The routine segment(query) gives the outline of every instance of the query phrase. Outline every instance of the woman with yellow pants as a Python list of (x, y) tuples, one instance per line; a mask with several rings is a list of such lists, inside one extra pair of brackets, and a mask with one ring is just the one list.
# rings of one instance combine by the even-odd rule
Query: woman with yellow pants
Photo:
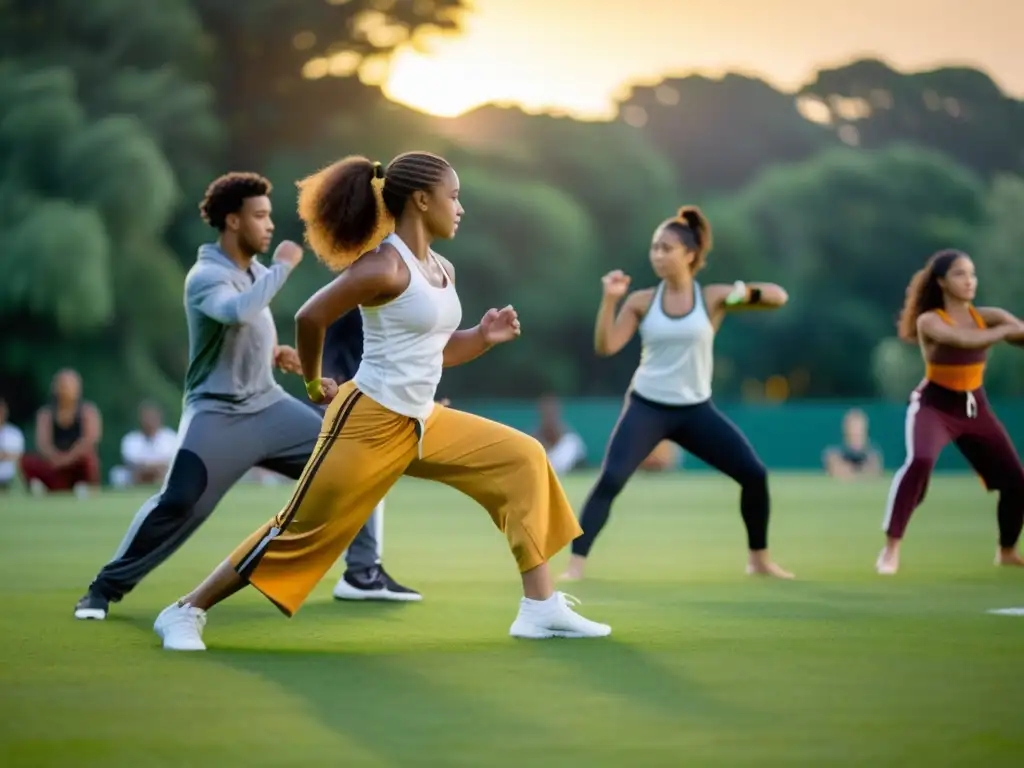
[[(458, 176), (445, 159), (422, 151), (397, 156), (386, 169), (361, 157), (348, 157), (300, 183), (299, 209), (310, 244), (324, 263), (343, 273), (313, 296), (297, 313), (297, 347), (311, 400), (330, 403), (319, 442), (287, 506), (246, 540), (198, 588), (161, 612), (154, 627), (167, 650), (202, 650), (206, 610), (251, 583), (288, 616), (293, 615), (361, 528), (377, 503), (403, 474), (446, 483), (479, 501), (506, 537), (521, 574), (524, 594), (509, 634), (527, 638), (606, 636), (612, 629), (577, 615), (564, 594), (554, 591), (547, 561), (582, 532), (540, 443), (515, 429), (433, 403), (443, 367), (463, 364), (521, 333), (513, 307), (489, 310), (476, 328), (458, 331), (462, 316), (452, 265), (429, 248), (434, 240), (454, 237), (462, 214)], [(363, 360), (354, 379), (341, 387), (319, 375), (325, 327), (357, 305), (364, 318)]]

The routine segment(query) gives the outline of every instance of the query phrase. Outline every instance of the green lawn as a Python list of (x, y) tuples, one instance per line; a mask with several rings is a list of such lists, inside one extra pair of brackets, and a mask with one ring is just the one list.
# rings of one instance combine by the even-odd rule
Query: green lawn
[[(938, 477), (911, 527), (900, 576), (885, 579), (873, 573), (887, 483), (843, 487), (820, 478), (775, 477), (772, 545), (778, 561), (798, 574), (795, 583), (745, 578), (743, 540), (735, 487), (714, 475), (639, 478), (625, 492), (594, 554), (590, 580), (572, 587), (586, 616), (613, 624), (611, 639), (581, 641), (514, 641), (506, 635), (517, 608), (518, 579), (502, 538), (473, 503), (442, 487), (404, 480), (389, 498), (385, 560), (395, 576), (425, 591), (422, 605), (341, 605), (330, 600), (335, 571), (290, 622), (256, 594), (244, 593), (210, 615), (206, 654), (162, 653), (150, 628), (157, 611), (198, 582), (244, 535), (278, 509), (288, 490), (245, 487), (234, 492), (197, 536), (102, 622), (74, 622), (71, 609), (98, 566), (111, 554), (142, 496), (109, 494), (95, 499), (0, 497), (4, 529), (0, 552), (0, 766), (488, 766), (921, 765), (1014, 765), (1024, 750), (1024, 618), (988, 615), (987, 609), (1024, 605), (1024, 573), (993, 567), (996, 504), (973, 477)], [(590, 477), (567, 483), (574, 503), (582, 502)]]

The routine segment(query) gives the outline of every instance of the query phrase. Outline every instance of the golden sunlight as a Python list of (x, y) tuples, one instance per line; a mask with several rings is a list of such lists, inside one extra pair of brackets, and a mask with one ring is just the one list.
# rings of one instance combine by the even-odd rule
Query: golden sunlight
[(423, 54), (404, 47), (396, 54), (383, 89), (391, 100), (436, 116), (455, 117), (487, 103), (514, 104), (528, 112), (557, 111), (571, 114), (579, 119), (609, 119), (615, 115), (615, 104), (605, 90), (574, 88), (564, 72), (545, 71), (539, 61), (527, 62), (519, 57), (509, 56), (507, 51), (498, 51), (462, 38), (438, 42), (437, 47), (443, 49), (443, 55)]
[[(974, 0), (977, 11), (952, 26), (948, 22), (961, 0), (863, 0), (857, 5), (810, 11), (806, 0), (726, 0), (698, 5), (672, 0), (557, 0), (472, 0), (460, 34), (422, 36), (422, 40), (403, 42), (385, 73), (379, 63), (360, 67), (360, 76), (382, 81), (385, 95), (414, 109), (440, 116), (456, 116), (487, 103), (513, 104), (528, 112), (549, 111), (584, 119), (609, 119), (616, 114), (616, 100), (631, 82), (655, 85), (662, 78), (683, 73), (739, 71), (764, 77), (778, 87), (796, 91), (823, 65), (833, 66), (869, 52), (901, 68), (931, 67), (948, 60), (985, 67), (1012, 91), (1024, 88), (1024, 68), (1014, 34), (993, 34), (991, 25), (997, 17), (1002, 30), (1019, 29), (1024, 19), (1024, 3), (1009, 4), (1002, 0)], [(380, 14), (367, 13), (360, 23), (380, 43), (400, 42), (402, 32), (388, 26)], [(350, 71), (354, 62), (317, 60), (309, 65), (306, 77), (323, 77), (335, 70)], [(664, 88), (656, 95), (663, 104), (677, 103), (680, 94)], [(873, 95), (871, 105), (845, 105), (853, 111), (884, 107)], [(311, 34), (296, 36), (295, 47), (311, 46)], [(824, 117), (818, 105), (802, 104), (817, 119)], [(646, 115), (630, 114), (633, 124), (644, 122)], [(921, 14), (923, 2), (936, 11)], [(955, 111), (959, 104), (935, 107)]]

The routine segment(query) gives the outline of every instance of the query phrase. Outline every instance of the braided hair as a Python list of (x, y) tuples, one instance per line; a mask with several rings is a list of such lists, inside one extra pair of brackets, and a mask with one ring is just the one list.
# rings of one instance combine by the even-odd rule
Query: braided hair
[(451, 165), (443, 157), (427, 152), (416, 151), (399, 154), (385, 167), (362, 156), (349, 156), (298, 182), (299, 192), (298, 213), (305, 225), (306, 240), (323, 263), (336, 272), (345, 269), (364, 253), (373, 249), (393, 230), (395, 221), (401, 216), (410, 197), (415, 191), (427, 191), (440, 182)]

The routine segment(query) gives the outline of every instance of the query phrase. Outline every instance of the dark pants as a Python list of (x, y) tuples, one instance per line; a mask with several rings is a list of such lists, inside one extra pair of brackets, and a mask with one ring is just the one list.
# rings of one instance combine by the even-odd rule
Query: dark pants
[(34, 454), (23, 455), (21, 462), (21, 469), (26, 483), (38, 478), (49, 491), (64, 491), (69, 490), (79, 483), (98, 485), (100, 481), (100, 461), (94, 453), (84, 455), (74, 463), (58, 467), (42, 456)]
[(586, 557), (609, 517), (612, 503), (642, 462), (661, 441), (667, 439), (676, 443), (684, 450), (736, 481), (741, 487), (741, 513), (747, 532), (748, 545), (751, 550), (767, 549), (767, 529), (769, 514), (769, 496), (766, 470), (746, 438), (710, 401), (690, 406), (671, 406), (656, 404), (630, 392), (626, 405), (610, 438), (600, 476), (585, 503), (580, 522), (584, 533), (572, 542), (572, 553)]
[(971, 393), (955, 392), (929, 383), (913, 393), (906, 416), (906, 461), (895, 475), (890, 491), (883, 528), (889, 537), (902, 538), (913, 512), (924, 500), (934, 466), (942, 450), (953, 441), (990, 491), (999, 491), (998, 518), (1000, 547), (1009, 548), (1016, 546), (1024, 521), (1024, 468), (1007, 432), (992, 410), (982, 389)]

